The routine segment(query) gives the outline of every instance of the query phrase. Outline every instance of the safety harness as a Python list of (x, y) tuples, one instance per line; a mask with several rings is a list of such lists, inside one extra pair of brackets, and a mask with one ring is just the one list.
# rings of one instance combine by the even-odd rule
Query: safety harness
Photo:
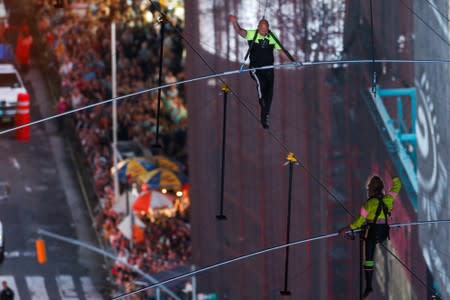
[[(295, 60), (291, 54), (287, 51), (275, 35), (269, 30), (267, 34), (273, 38), (275, 42), (287, 56), (292, 62), (295, 62)], [(244, 58), (244, 60), (245, 62), (248, 58), (255, 42), (258, 34), (258, 30), (255, 30), (255, 33), (253, 37), (247, 52)]]
[(250, 45), (244, 59), (244, 63), (247, 60), (250, 53), (256, 40), (258, 33), (257, 29), (256, 31), (255, 29), (255, 33)]
[(378, 197), (376, 198), (380, 201), (379, 202), (375, 215), (375, 218), (374, 218), (373, 222), (375, 225), (381, 213), (382, 210), (385, 216), (385, 224), (389, 225), (388, 224), (388, 216), (392, 215), (391, 214), (388, 209), (386, 205), (383, 200), (384, 195), (383, 197)]
[(269, 36), (273, 36), (272, 37), (276, 43), (285, 53), (292, 62), (295, 62), (295, 60), (292, 56), (284, 47), (274, 34), (269, 30), (268, 32)]
[(389, 229), (390, 229), (388, 221), (388, 217), (390, 217), (391, 213), (390, 213), (388, 208), (384, 202), (383, 198), (385, 197), (383, 196), (378, 196), (377, 198), (379, 201), (375, 215), (373, 222), (373, 224), (376, 224), (379, 217), (381, 213), (381, 211), (383, 211), (385, 218), (385, 223), (387, 226), (387, 239), (390, 239), (389, 233)]

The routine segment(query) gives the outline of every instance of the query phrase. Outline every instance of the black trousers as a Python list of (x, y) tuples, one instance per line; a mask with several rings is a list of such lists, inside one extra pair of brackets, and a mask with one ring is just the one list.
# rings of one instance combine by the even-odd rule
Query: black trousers
[(264, 112), (269, 114), (273, 96), (274, 76), (274, 72), (272, 68), (267, 70), (259, 70), (251, 71), (250, 74), (253, 80), (255, 80), (258, 94), (259, 102), (264, 110)]
[(365, 258), (365, 262), (373, 262), (375, 251), (375, 247), (377, 243), (381, 243), (385, 241), (388, 237), (389, 232), (389, 228), (387, 224), (371, 224), (366, 227), (363, 233), (364, 235), (363, 240), (364, 238)]
[(386, 224), (369, 224), (362, 233), (362, 245), (363, 249), (360, 250), (364, 253), (363, 267), (365, 272), (366, 286), (366, 292), (368, 289), (372, 289), (372, 282), (374, 265), (375, 265), (374, 259), (376, 244), (378, 243), (382, 243), (388, 238), (389, 234), (389, 226)]

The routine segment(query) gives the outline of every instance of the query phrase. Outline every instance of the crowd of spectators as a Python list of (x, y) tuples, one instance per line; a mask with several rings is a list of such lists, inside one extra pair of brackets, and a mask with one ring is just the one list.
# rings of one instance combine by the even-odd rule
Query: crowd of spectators
[[(58, 62), (61, 82), (61, 94), (55, 107), (59, 110), (74, 109), (112, 98), (111, 67), (111, 20), (117, 23), (117, 90), (119, 96), (157, 86), (159, 70), (160, 25), (158, 21), (160, 7), (141, 7), (141, 1), (87, 0), (65, 1), (62, 8), (56, 8), (45, 0), (35, 0), (35, 5), (38, 10), (38, 28), (48, 47), (52, 49)], [(108, 104), (79, 111), (73, 115), (76, 134), (83, 148), (86, 164), (92, 171), (95, 191), (99, 202), (96, 219), (98, 229), (120, 258), (112, 267), (111, 274), (119, 292), (125, 292), (136, 288), (134, 281), (140, 278), (122, 263), (122, 259), (144, 271), (151, 274), (162, 272), (189, 263), (191, 252), (189, 223), (178, 218), (160, 218), (153, 222), (145, 222), (145, 240), (140, 243), (131, 243), (117, 227), (125, 215), (112, 209), (116, 200), (112, 191), (112, 179), (110, 171), (112, 164), (111, 134), (112, 130), (112, 106)], [(143, 94), (118, 101), (118, 140), (136, 140), (144, 147), (150, 149), (155, 140), (157, 92)], [(187, 114), (182, 87), (175, 86), (162, 91), (160, 122), (160, 138), (166, 155), (187, 164), (186, 144)], [(165, 27), (163, 70), (163, 83), (170, 83), (184, 79), (183, 66), (184, 62), (182, 42), (177, 32), (182, 30), (182, 19), (174, 14), (174, 10), (167, 10), (169, 17)]]

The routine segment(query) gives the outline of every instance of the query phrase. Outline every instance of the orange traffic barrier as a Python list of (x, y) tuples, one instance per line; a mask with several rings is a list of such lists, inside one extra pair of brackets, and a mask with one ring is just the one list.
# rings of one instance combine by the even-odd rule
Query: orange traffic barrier
[[(29, 94), (25, 93), (19, 93), (18, 96), (17, 107), (16, 105), (15, 125), (16, 127), (30, 123), (30, 111)], [(27, 141), (30, 139), (30, 128), (31, 127), (27, 126), (16, 130), (16, 140)]]
[(35, 241), (36, 253), (37, 261), (41, 264), (45, 264), (47, 260), (46, 254), (45, 243), (43, 239), (38, 239)]

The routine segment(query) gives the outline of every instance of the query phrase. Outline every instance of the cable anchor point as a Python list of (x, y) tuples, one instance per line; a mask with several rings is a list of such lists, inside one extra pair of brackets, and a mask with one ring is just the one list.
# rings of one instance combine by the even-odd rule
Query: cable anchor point
[(298, 165), (299, 163), (297, 159), (295, 154), (293, 152), (289, 152), (286, 157), (286, 161), (284, 165), (293, 164), (294, 164)]
[(229, 86), (225, 83), (223, 83), (221, 87), (221, 91), (226, 94), (230, 92), (230, 90)]

